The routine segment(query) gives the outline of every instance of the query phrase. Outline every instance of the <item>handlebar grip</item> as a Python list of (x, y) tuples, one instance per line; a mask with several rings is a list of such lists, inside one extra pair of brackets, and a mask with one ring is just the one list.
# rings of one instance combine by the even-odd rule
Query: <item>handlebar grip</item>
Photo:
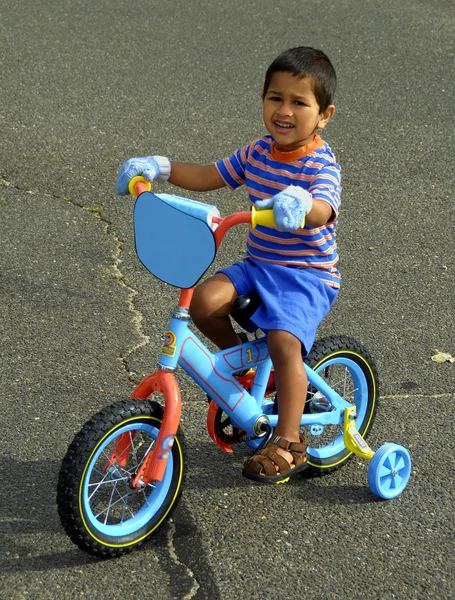
[[(255, 228), (259, 225), (276, 228), (277, 226), (274, 217), (274, 213), (273, 209), (257, 210), (253, 205), (251, 219), (252, 227)], [(305, 220), (304, 218), (299, 228), (303, 228), (305, 224)]]
[(252, 215), (251, 217), (252, 227), (255, 228), (260, 225), (271, 227), (276, 227), (276, 225), (274, 217), (274, 213), (273, 209), (257, 210), (254, 205), (252, 208)]
[(129, 193), (134, 196), (138, 195), (137, 191), (136, 190), (136, 185), (137, 183), (141, 183), (145, 184), (147, 191), (150, 191), (152, 186), (150, 182), (142, 176), (138, 176), (134, 177), (129, 181), (128, 188)]

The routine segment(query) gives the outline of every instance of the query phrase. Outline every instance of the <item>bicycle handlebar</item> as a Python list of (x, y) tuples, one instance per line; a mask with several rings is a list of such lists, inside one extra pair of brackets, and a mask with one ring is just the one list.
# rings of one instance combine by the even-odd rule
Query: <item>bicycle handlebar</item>
[(145, 191), (151, 191), (151, 183), (142, 176), (137, 176), (132, 178), (129, 182), (128, 187), (129, 193), (134, 196), (138, 196), (141, 193)]

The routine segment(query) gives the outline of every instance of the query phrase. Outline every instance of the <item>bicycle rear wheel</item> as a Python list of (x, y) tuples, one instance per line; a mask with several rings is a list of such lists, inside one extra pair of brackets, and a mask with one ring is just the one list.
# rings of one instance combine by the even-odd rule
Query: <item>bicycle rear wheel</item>
[[(316, 341), (309, 355), (304, 361), (315, 371), (345, 400), (356, 406), (357, 417), (355, 423), (356, 428), (363, 437), (367, 434), (373, 422), (377, 408), (379, 395), (377, 370), (370, 355), (358, 342), (346, 336), (335, 336)], [(343, 432), (343, 417), (339, 424), (314, 427), (302, 427), (302, 432), (308, 442), (308, 457), (309, 471), (318, 474), (324, 474), (338, 469), (348, 460), (352, 453), (345, 447)], [(330, 403), (317, 389), (309, 385), (305, 412), (321, 412), (333, 410)]]

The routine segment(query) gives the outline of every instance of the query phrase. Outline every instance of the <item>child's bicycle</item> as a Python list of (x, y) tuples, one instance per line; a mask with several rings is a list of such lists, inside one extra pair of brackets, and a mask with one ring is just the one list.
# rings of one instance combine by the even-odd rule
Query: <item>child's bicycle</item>
[[(215, 207), (165, 194), (153, 195), (144, 180), (135, 177), (130, 184), (130, 191), (138, 196), (134, 210), (136, 250), (143, 265), (157, 277), (181, 289), (179, 301), (170, 322), (157, 370), (143, 379), (129, 399), (107, 407), (87, 422), (71, 444), (61, 466), (57, 492), (58, 511), (64, 528), (74, 543), (87, 552), (102, 557), (114, 557), (129, 552), (140, 545), (168, 519), (180, 496), (184, 473), (184, 438), (180, 428), (181, 398), (174, 372), (178, 365), (201, 387), (211, 400), (208, 408), (207, 427), (211, 437), (225, 452), (232, 452), (233, 445), (243, 442), (255, 450), (267, 440), (277, 423), (277, 402), (272, 365), (265, 336), (213, 354), (189, 328), (189, 308), (194, 286), (213, 262), (218, 248), (227, 230), (238, 223), (273, 224), (273, 211), (240, 212), (221, 219)], [(342, 466), (353, 453), (369, 460), (368, 481), (371, 491), (385, 500), (394, 498), (404, 490), (410, 477), (411, 461), (408, 451), (400, 445), (387, 442), (374, 453), (364, 440), (374, 418), (378, 400), (378, 386), (376, 369), (368, 353), (353, 339), (342, 335), (316, 341), (309, 355), (304, 361), (309, 383), (305, 410), (300, 425), (308, 443), (308, 470), (316, 474), (328, 473)], [(150, 397), (156, 393), (164, 395), (164, 408)], [(249, 298), (241, 298), (245, 305)]]

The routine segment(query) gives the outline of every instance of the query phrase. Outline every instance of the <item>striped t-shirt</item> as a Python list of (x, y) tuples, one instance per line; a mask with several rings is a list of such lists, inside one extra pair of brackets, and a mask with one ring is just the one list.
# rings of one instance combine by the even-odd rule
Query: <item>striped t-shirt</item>
[(341, 188), (340, 181), (341, 177), (340, 168), (329, 146), (317, 134), (313, 142), (295, 151), (283, 152), (277, 150), (271, 136), (268, 135), (247, 145), (233, 153), (230, 157), (215, 163), (216, 168), (227, 186), (233, 190), (246, 183), (251, 204), (259, 200), (272, 197), (280, 191), (291, 185), (298, 185), (309, 191), (314, 199), (318, 199), (328, 202), (332, 208), (332, 216), (324, 226), (315, 228), (309, 226), (290, 232), (275, 228), (259, 226), (255, 229), (249, 228), (247, 244), (247, 256), (262, 261), (289, 266), (317, 269), (322, 279), (334, 287), (339, 287), (340, 275), (335, 266), (338, 261), (336, 234)]

